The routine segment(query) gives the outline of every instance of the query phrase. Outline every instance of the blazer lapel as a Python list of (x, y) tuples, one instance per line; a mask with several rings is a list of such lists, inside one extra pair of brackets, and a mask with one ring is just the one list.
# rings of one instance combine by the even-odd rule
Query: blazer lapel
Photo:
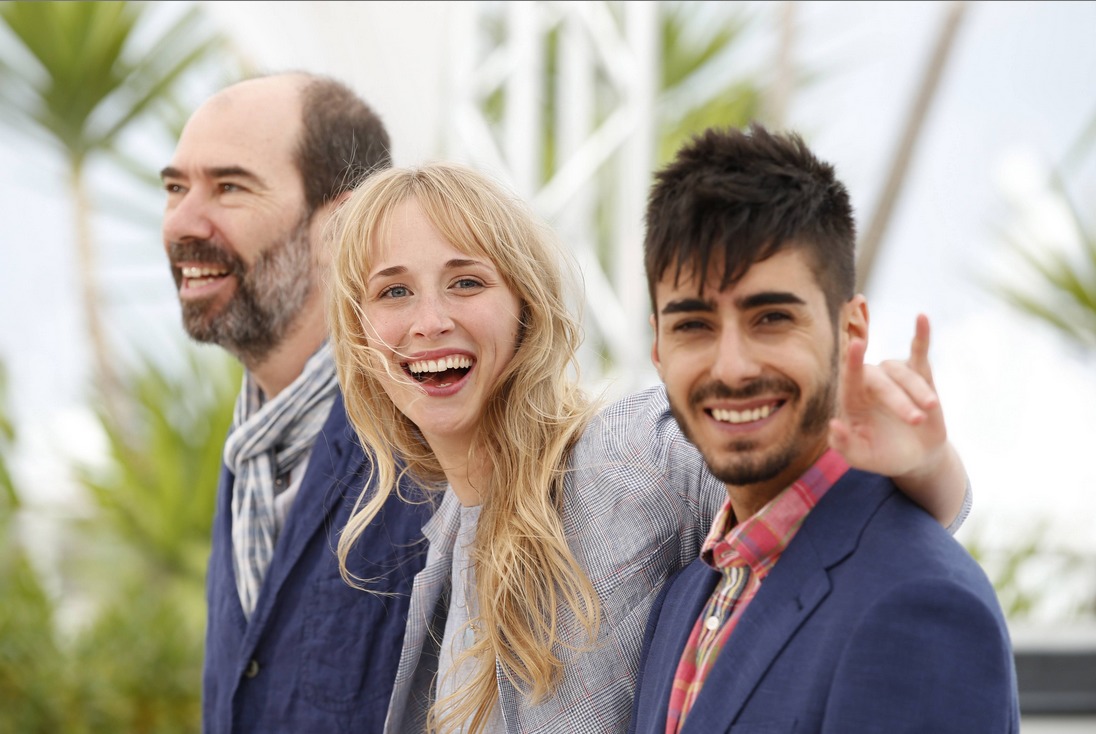
[[(708, 675), (706, 683), (685, 720), (683, 734), (722, 730), (736, 718), (760, 680), (791, 637), (831, 590), (826, 570), (818, 563), (817, 555), (811, 550), (797, 558), (782, 557), (742, 616)], [(784, 572), (776, 574), (779, 567)]]
[(452, 555), (460, 520), (459, 505), (454, 495), (447, 490), (434, 516), (423, 526), (423, 534), (429, 544), (425, 566), (414, 578), (404, 640), (384, 732), (399, 733), (425, 731), (425, 716), (429, 703), (429, 688), (437, 671), (437, 653), (444, 630), (448, 605), (448, 594), (452, 565)]
[[(254, 645), (266, 623), (279, 591), (293, 570), (312, 537), (343, 502), (344, 494), (362, 491), (365, 478), (363, 470), (366, 460), (363, 451), (353, 449), (355, 440), (348, 424), (341, 395), (333, 405), (327, 421), (313, 445), (305, 473), (275, 549), (275, 553), (248, 628), (247, 644)], [(335, 563), (335, 547), (331, 545), (332, 563)]]
[(221, 617), (234, 625), (242, 638), (249, 623), (244, 615), (236, 584), (232, 539), (232, 519), (231, 502), (235, 478), (230, 469), (223, 463), (217, 495), (217, 508), (215, 512), (212, 534), (219, 541), (214, 544), (214, 551), (211, 555), (208, 573), (211, 579), (215, 580), (211, 585), (213, 595), (209, 599), (209, 603), (221, 606)]
[[(639, 732), (663, 732), (678, 665), (696, 621), (721, 576), (698, 558), (668, 583), (672, 585), (665, 591), (661, 608), (652, 610), (652, 615), (657, 614), (657, 634), (650, 642), (651, 647), (643, 664), (643, 680), (632, 730)], [(647, 634), (652, 634), (650, 625)]]
[(863, 473), (851, 469), (826, 495), (808, 516), (796, 536), (762, 584), (761, 588), (746, 610), (709, 674), (705, 685), (686, 719), (683, 734), (724, 730), (739, 714), (757, 685), (791, 638), (832, 590), (828, 571), (853, 551), (868, 520), (888, 494), (877, 482), (866, 481)]

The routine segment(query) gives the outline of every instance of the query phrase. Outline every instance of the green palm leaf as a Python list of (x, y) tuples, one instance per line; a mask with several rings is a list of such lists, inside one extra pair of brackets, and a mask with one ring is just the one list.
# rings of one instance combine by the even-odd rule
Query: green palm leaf
[[(728, 73), (727, 57), (751, 25), (753, 18), (735, 6), (693, 2), (663, 4), (661, 28), (661, 76), (658, 106), (660, 124), (657, 157), (657, 164), (667, 162), (690, 137), (710, 127), (741, 127), (759, 116), (763, 97), (763, 89), (756, 79)], [(693, 101), (686, 92), (697, 84), (706, 86), (706, 93), (698, 96), (699, 102)]]
[(93, 230), (93, 203), (85, 176), (87, 159), (95, 154), (119, 158), (120, 137), (135, 121), (154, 118), (151, 113), (171, 100), (184, 74), (222, 45), (220, 37), (203, 28), (199, 7), (188, 8), (158, 32), (151, 23), (177, 7), (173, 4), (152, 4), (137, 2), (1, 2), (2, 30), (14, 41), (0, 46), (0, 115), (21, 132), (44, 139), (60, 149), (66, 160), (69, 195), (74, 211), (72, 240), (78, 266), (82, 307), (93, 358), (95, 384), (115, 411), (123, 401), (118, 371), (99, 292)]
[(8, 467), (8, 460), (15, 437), (14, 426), (8, 415), (7, 388), (7, 379), (5, 366), (0, 362), (0, 527), (20, 506), (20, 501), (16, 491), (14, 481)]
[(990, 285), (991, 289), (1020, 311), (1049, 325), (1071, 341), (1089, 350), (1096, 350), (1096, 235), (1086, 226), (1083, 216), (1069, 195), (1061, 178), (1056, 174), (1052, 179), (1052, 188), (1069, 211), (1073, 227), (1080, 238), (1080, 253), (1072, 256), (1059, 252), (1036, 253), (1014, 241), (1012, 247), (1038, 282), (1034, 291), (1011, 285)]
[(201, 30), (202, 18), (196, 7), (185, 13), (157, 37), (136, 46), (148, 16), (146, 4), (130, 2), (5, 2), (0, 7), (0, 17), (23, 48), (10, 51), (0, 62), (5, 91), (0, 96), (13, 111), (59, 145), (71, 160), (80, 162), (91, 153), (111, 148), (119, 133), (170, 92), (184, 72), (222, 46), (221, 39)]
[[(0, 119), (21, 134), (43, 140), (60, 152), (66, 161), (82, 302), (96, 366), (99, 421), (110, 449), (104, 465), (76, 467), (75, 473), (92, 503), (77, 522), (64, 518), (54, 580), (65, 592), (54, 601), (19, 546), (8, 542), (11, 511), (18, 499), (4, 460), (13, 433), (0, 408), (0, 542), (0, 710), (0, 731), (131, 732), (187, 732), (198, 730), (204, 573), (221, 450), (239, 380), (239, 367), (219, 351), (209, 359), (190, 353), (169, 371), (144, 358), (121, 379), (113, 360), (119, 351), (105, 339), (96, 275), (91, 199), (84, 175), (88, 161), (102, 156), (150, 181), (148, 161), (133, 164), (125, 134), (154, 122), (169, 132), (179, 118), (181, 82), (198, 65), (214, 58), (223, 42), (203, 25), (200, 5), (132, 2), (0, 2)], [(54, 617), (71, 616), (71, 604), (78, 603), (82, 627), (66, 631), (61, 645)]]
[(110, 461), (106, 467), (81, 467), (77, 475), (94, 499), (108, 533), (137, 548), (155, 570), (200, 584), (204, 577), (215, 494), (221, 462), (220, 454), (231, 420), (234, 397), (240, 386), (240, 366), (221, 352), (200, 352), (191, 346), (181, 368), (169, 372), (148, 359), (129, 381), (131, 404), (125, 414), (132, 417), (126, 424), (104, 409), (98, 415), (108, 442)]

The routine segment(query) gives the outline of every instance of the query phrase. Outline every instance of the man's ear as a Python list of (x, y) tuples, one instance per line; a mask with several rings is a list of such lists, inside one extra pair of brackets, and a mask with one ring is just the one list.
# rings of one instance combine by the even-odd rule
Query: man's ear
[(326, 267), (330, 264), (332, 245), (330, 239), (334, 234), (331, 226), (333, 213), (351, 196), (352, 192), (348, 190), (341, 193), (315, 210), (312, 216), (310, 224), (310, 235), (313, 245), (314, 254), (320, 266)]
[(353, 190), (344, 190), (333, 199), (326, 204), (330, 211), (333, 212), (339, 208), (352, 194)]
[(347, 190), (341, 192), (332, 199), (326, 201), (314, 211), (312, 218), (313, 225), (321, 228), (325, 227), (330, 218), (351, 195), (353, 191)]
[(661, 367), (658, 350), (658, 325), (656, 315), (652, 313), (649, 318), (653, 333), (651, 356), (652, 362), (661, 379)]
[(841, 337), (841, 350), (843, 355), (851, 339), (860, 339), (867, 343), (869, 328), (869, 313), (865, 295), (858, 294), (842, 306), (840, 331)]

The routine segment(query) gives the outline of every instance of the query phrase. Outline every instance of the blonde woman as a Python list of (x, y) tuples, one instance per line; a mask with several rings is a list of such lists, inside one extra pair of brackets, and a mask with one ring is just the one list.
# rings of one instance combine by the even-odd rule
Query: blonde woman
[[(648, 609), (666, 577), (693, 560), (726, 493), (671, 417), (663, 388), (652, 388), (600, 410), (577, 387), (574, 363), (580, 328), (568, 309), (565, 273), (551, 234), (517, 199), (482, 174), (451, 164), (381, 171), (368, 178), (340, 210), (337, 231), (330, 318), (339, 377), (351, 421), (374, 459), (378, 493), (363, 499), (339, 541), (343, 560), (405, 473), (437, 496), (438, 508), (424, 531), (429, 543), (425, 567), (414, 582), (404, 647), (386, 724), (386, 732), (619, 732), (627, 726)], [(965, 483), (950, 476), (941, 489), (904, 488), (947, 522), (965, 505)], [(911, 397), (902, 391), (879, 411), (908, 408)]]

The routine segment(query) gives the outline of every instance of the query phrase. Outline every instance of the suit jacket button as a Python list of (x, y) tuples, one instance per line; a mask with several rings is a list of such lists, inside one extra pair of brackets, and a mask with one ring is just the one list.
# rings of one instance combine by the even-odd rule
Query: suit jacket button
[(248, 664), (244, 672), (245, 677), (250, 678), (254, 678), (258, 675), (260, 668), (259, 663), (255, 659), (251, 659)]

